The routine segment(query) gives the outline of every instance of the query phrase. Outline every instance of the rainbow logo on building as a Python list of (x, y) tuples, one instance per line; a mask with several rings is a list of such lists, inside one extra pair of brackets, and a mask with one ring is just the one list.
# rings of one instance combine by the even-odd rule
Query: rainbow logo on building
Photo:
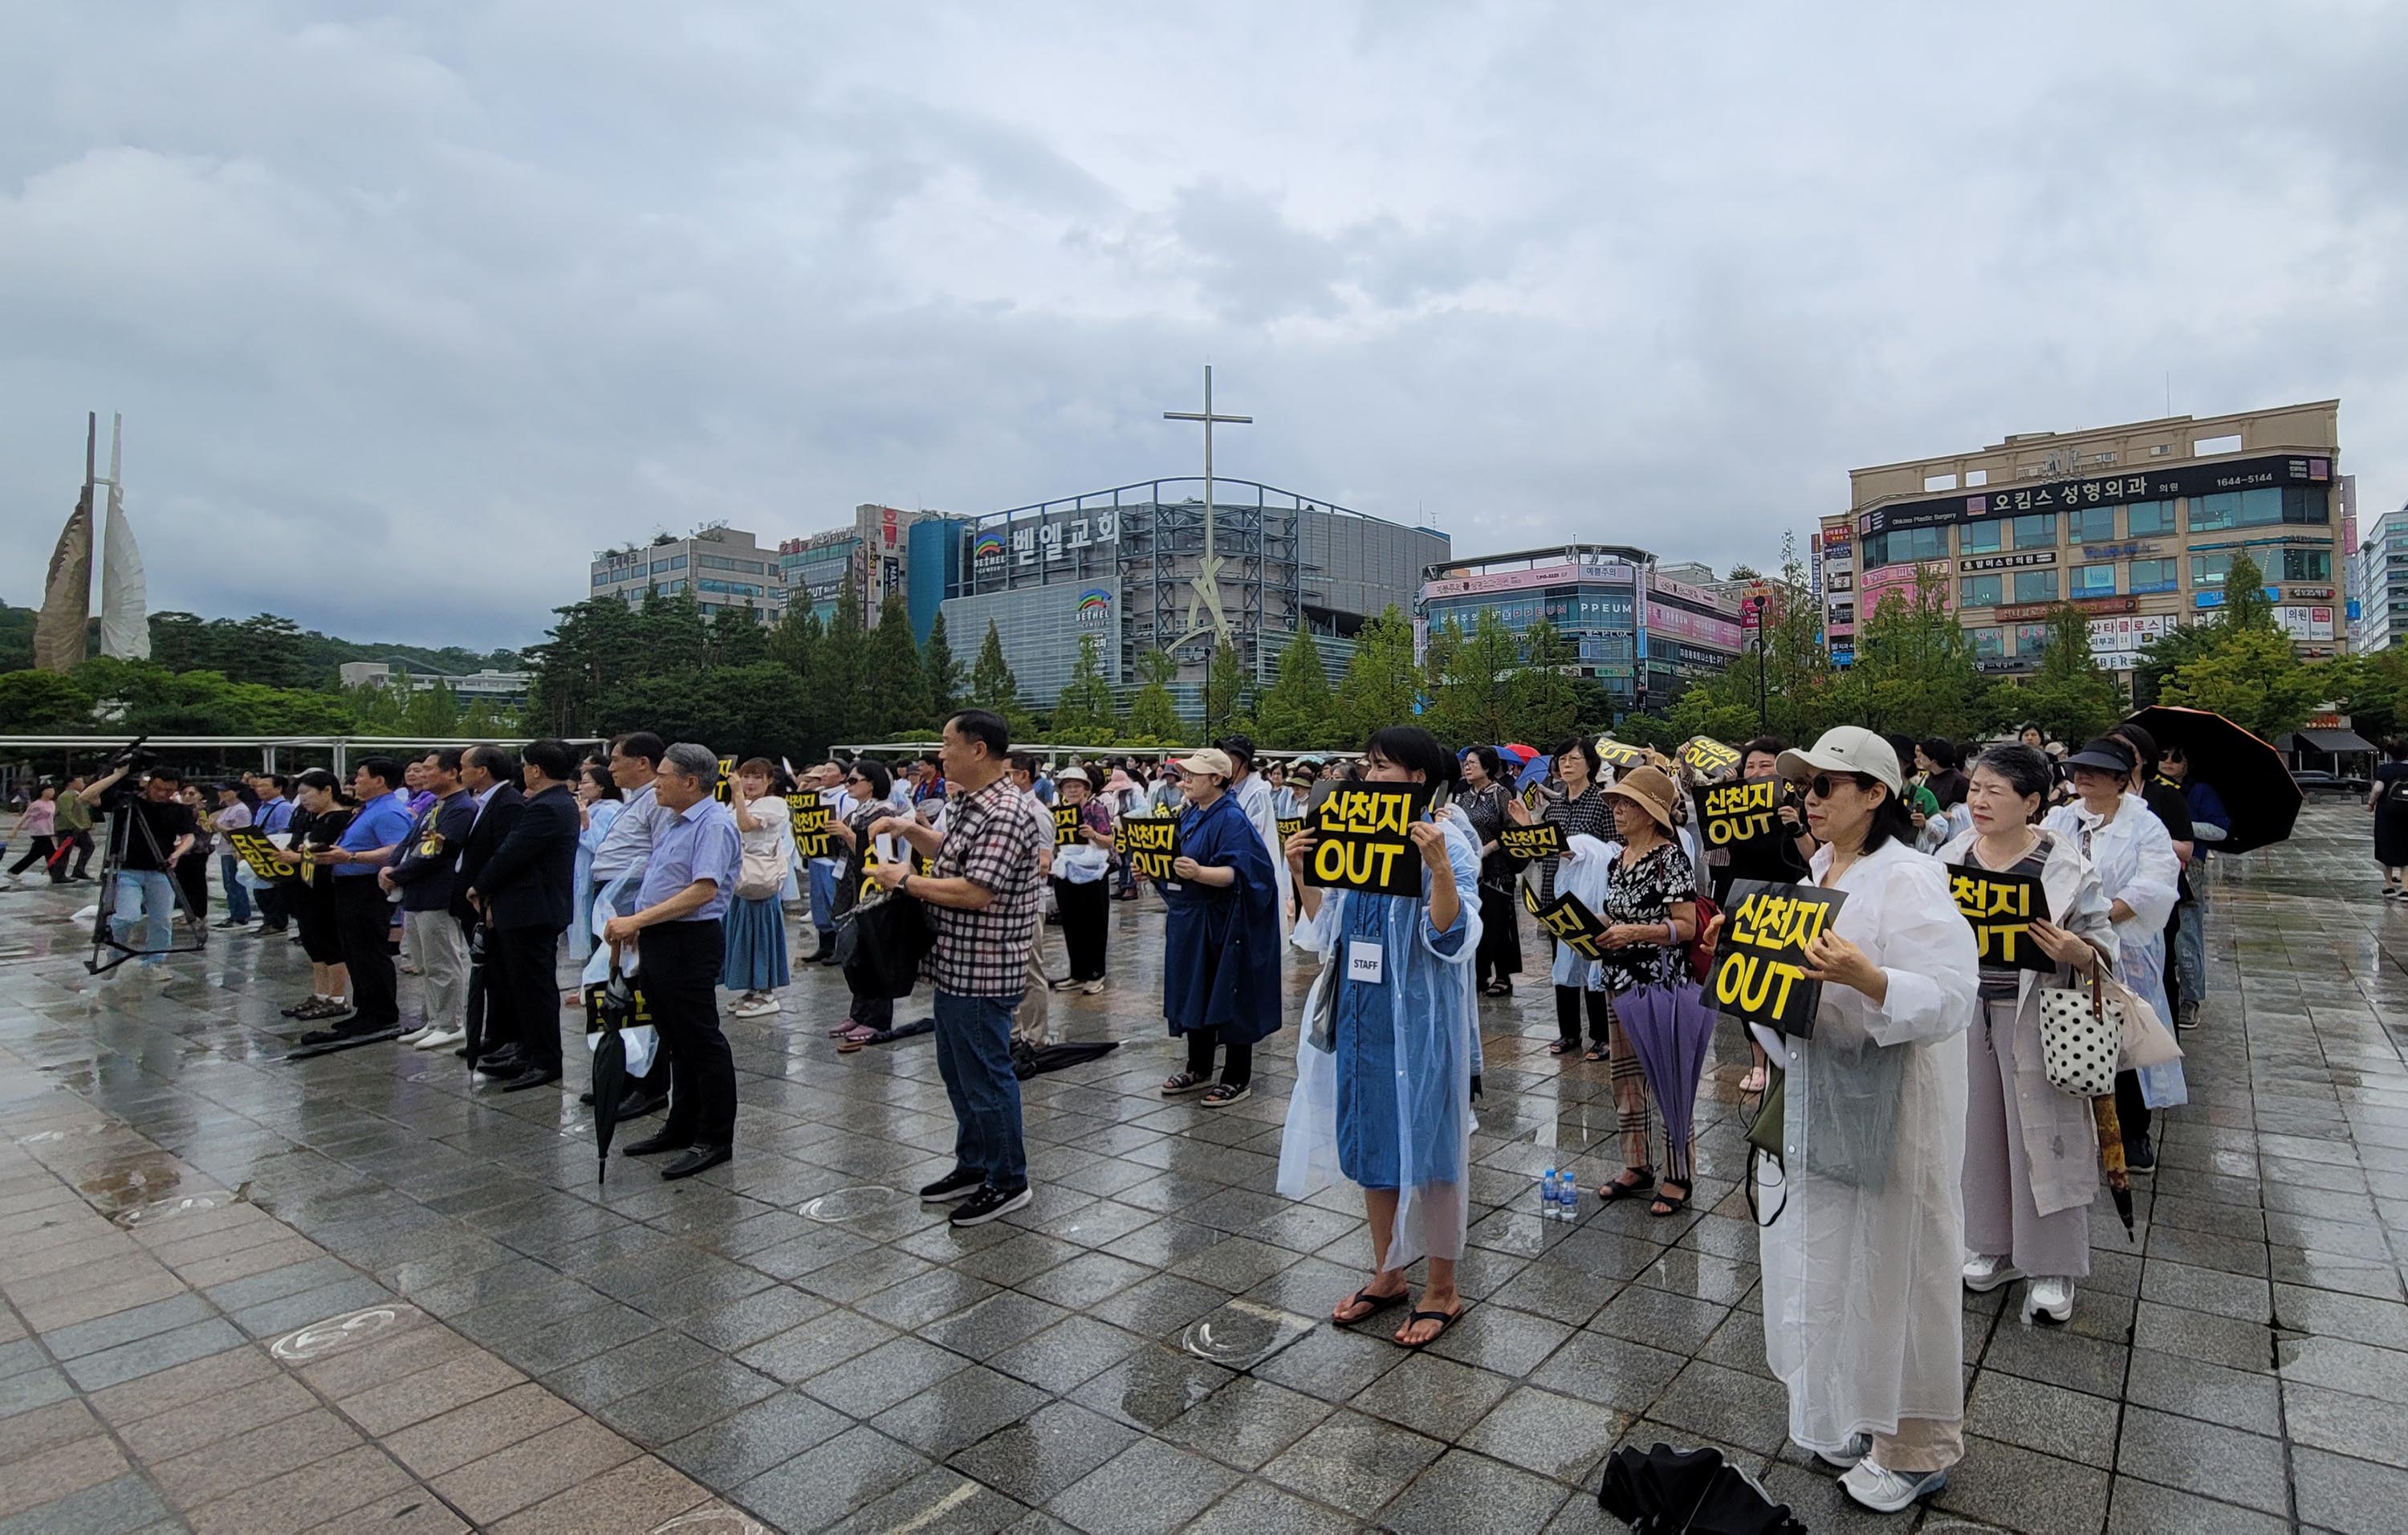
[(1077, 618), (1080, 623), (1088, 624), (1106, 622), (1110, 617), (1112, 593), (1107, 588), (1089, 588), (1082, 594), (1077, 606)]
[(1005, 556), (1006, 546), (1001, 535), (989, 533), (980, 536), (974, 546), (974, 559), (982, 561), (988, 560), (999, 560)]

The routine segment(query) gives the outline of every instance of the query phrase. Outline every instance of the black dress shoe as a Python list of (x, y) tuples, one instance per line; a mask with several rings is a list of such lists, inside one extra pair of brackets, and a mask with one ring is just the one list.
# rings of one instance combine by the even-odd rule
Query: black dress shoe
[(693, 1176), (709, 1169), (729, 1161), (733, 1153), (728, 1145), (695, 1145), (677, 1160), (661, 1169), (661, 1177), (666, 1181), (675, 1181)]
[(595, 1094), (590, 1089), (580, 1094), (579, 1102), (582, 1105), (591, 1106), (595, 1103)]
[(514, 1076), (525, 1069), (527, 1065), (514, 1049), (507, 1049), (481, 1054), (473, 1069), (480, 1074), (501, 1076)]
[(529, 1066), (502, 1083), (503, 1090), (509, 1093), (558, 1083), (563, 1075), (558, 1068)]
[(831, 945), (819, 955), (814, 956), (813, 963), (823, 966), (835, 966), (840, 963), (836, 949)]
[(628, 1143), (622, 1148), (622, 1155), (639, 1156), (689, 1149), (692, 1143), (685, 1135), (673, 1135), (664, 1130), (650, 1137)]
[(629, 1093), (623, 1098), (616, 1116), (621, 1123), (659, 1112), (667, 1105), (668, 1097), (666, 1092), (648, 1092), (638, 1090)]

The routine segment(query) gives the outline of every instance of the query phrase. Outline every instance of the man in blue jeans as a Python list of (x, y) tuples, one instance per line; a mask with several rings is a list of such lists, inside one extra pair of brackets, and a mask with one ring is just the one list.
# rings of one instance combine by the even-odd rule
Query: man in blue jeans
[(178, 799), (182, 783), (178, 773), (159, 768), (147, 774), (138, 789), (124, 786), (133, 766), (128, 760), (79, 791), (84, 804), (101, 806), (109, 814), (110, 859), (116, 873), (109, 925), (117, 945), (137, 951), (136, 973), (148, 980), (165, 980), (161, 957), (170, 948), (177, 893), (171, 870), (193, 848), (199, 831), (191, 809)]
[(883, 817), (870, 825), (871, 835), (898, 835), (932, 861), (926, 874), (912, 874), (907, 861), (881, 865), (871, 872), (882, 886), (924, 902), (934, 939), (924, 970), (934, 987), (937, 1061), (957, 1120), (956, 1169), (919, 1191), (927, 1203), (959, 1203), (950, 1221), (956, 1228), (982, 1225), (1030, 1202), (1018, 1083), (1010, 1066), (1010, 1019), (1025, 987), (1025, 972), (1041, 901), (1040, 856), (1048, 839), (1009, 774), (1009, 727), (1001, 716), (974, 709), (954, 714), (944, 724), (941, 757), (948, 811), (942, 834), (908, 816)]

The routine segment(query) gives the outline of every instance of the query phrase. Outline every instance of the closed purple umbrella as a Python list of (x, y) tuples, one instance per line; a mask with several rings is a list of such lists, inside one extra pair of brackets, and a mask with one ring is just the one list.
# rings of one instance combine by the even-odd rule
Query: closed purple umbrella
[(1689, 1187), (1692, 1184), (1690, 1147), (1696, 1097), (1718, 1015), (1705, 1006), (1699, 986), (1685, 983), (1670, 985), (1644, 984), (1614, 997), (1614, 1012), (1638, 1059), (1663, 1118), (1669, 1146), (1665, 1177)]

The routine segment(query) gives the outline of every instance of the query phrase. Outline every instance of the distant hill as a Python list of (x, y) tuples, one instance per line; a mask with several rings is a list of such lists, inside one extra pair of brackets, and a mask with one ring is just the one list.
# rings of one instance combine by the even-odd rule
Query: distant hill
[[(519, 653), (506, 650), (481, 653), (452, 647), (438, 649), (388, 642), (358, 641), (300, 629), (289, 620), (265, 613), (246, 620), (205, 619), (188, 612), (165, 611), (149, 616), (153, 660), (174, 670), (217, 669), (235, 681), (252, 681), (288, 687), (337, 688), (342, 663), (370, 660), (402, 662), (420, 669), (459, 676), (484, 668), (518, 669), (523, 665)], [(0, 672), (30, 668), (36, 610), (0, 604)], [(97, 649), (97, 623), (93, 623), (93, 650)]]

